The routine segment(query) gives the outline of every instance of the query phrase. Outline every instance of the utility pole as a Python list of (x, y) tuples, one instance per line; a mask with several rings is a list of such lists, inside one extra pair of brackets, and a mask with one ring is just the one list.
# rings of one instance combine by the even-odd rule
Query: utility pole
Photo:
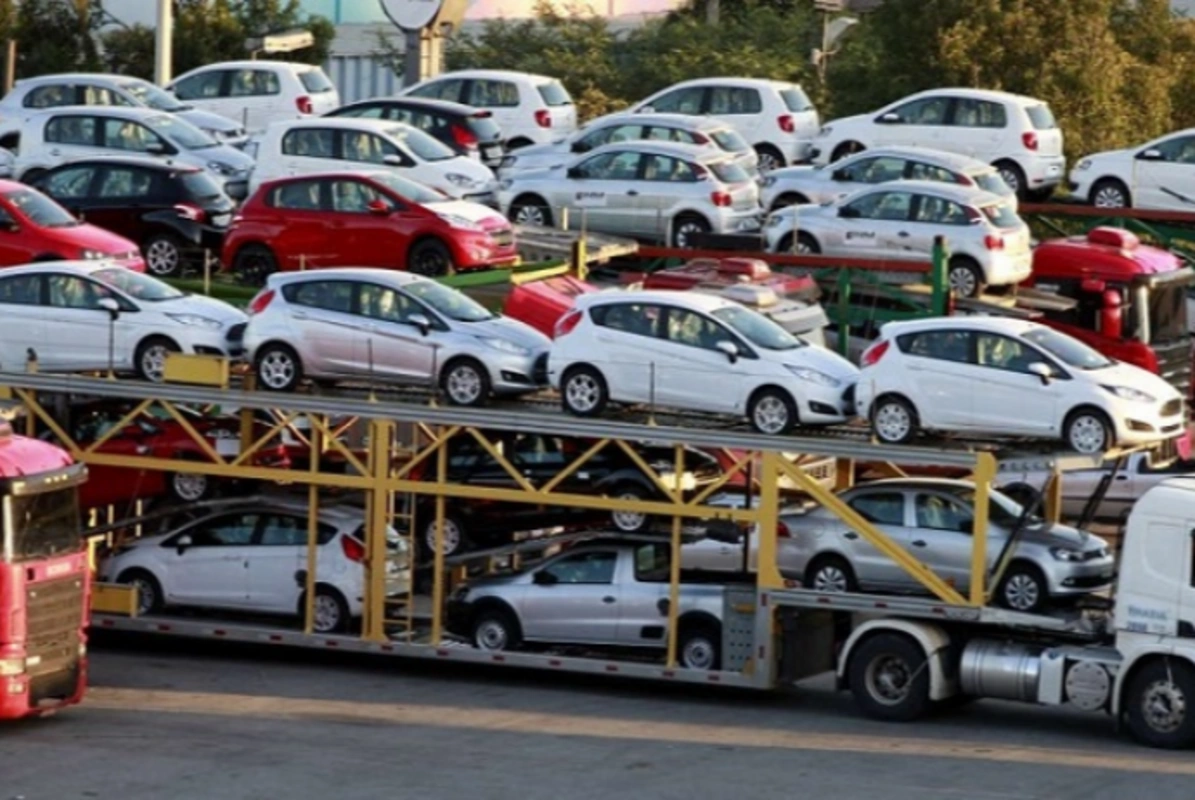
[(172, 79), (172, 59), (173, 11), (173, 0), (157, 0), (157, 21), (155, 43), (155, 64), (154, 81), (161, 86), (165, 86)]
[(15, 77), (18, 42), (15, 38), (19, 12), (19, 5), (17, 0), (13, 0), (11, 7), (12, 16), (9, 37), (6, 42), (5, 61), (4, 88), (5, 94), (11, 92), (15, 84)]
[(715, 25), (719, 22), (720, 14), (720, 0), (706, 0), (706, 20), (708, 24)]

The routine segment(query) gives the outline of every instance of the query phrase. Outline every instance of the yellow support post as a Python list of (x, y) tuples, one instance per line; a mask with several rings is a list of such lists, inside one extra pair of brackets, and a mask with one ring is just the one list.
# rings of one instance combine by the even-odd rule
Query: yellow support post
[(991, 484), (996, 475), (997, 465), (995, 458), (989, 453), (979, 453), (977, 457), (974, 482), (976, 487), (974, 503), (975, 514), (972, 541), (971, 577), (970, 586), (970, 603), (975, 606), (984, 605), (986, 598), (985, 588), (987, 567), (987, 546)]
[(842, 492), (854, 487), (855, 480), (855, 463), (854, 459), (847, 459), (841, 458), (836, 460), (835, 467), (835, 492)]
[(777, 531), (780, 511), (779, 484), (782, 474), (781, 470), (782, 456), (773, 450), (762, 453), (759, 504), (759, 515), (755, 534), (758, 538), (757, 575), (757, 589), (782, 589), (786, 585), (778, 569), (777, 556)]
[(371, 422), (370, 441), (370, 473), (372, 486), (367, 495), (368, 526), (367, 531), (367, 571), (368, 583), (366, 594), (367, 624), (364, 628), (366, 640), (383, 641), (387, 638), (385, 628), (386, 578), (387, 541), (386, 534), (389, 523), (387, 516), (387, 481), (390, 469), (391, 442), (394, 422), (384, 419), (376, 419)]
[[(433, 580), (431, 644), (435, 646), (441, 645), (442, 629), (442, 614), (444, 599), (444, 564), (443, 541), (446, 501), (445, 495), (437, 494), (435, 500), (434, 538), (435, 542), (433, 558)], [(441, 432), (437, 454), (436, 486), (442, 489), (447, 482), (447, 450), (446, 439)]]
[[(669, 598), (667, 630), (667, 669), (675, 668), (677, 661), (678, 627), (677, 623), (679, 615), (680, 587), (682, 518), (679, 513), (672, 516), (670, 559)], [(680, 445), (675, 445), (675, 474), (680, 475), (683, 469), (684, 448)]]
[[(318, 535), (319, 485), (313, 481), (308, 488), (308, 513), (307, 550), (305, 584), (304, 632), (309, 635), (313, 632), (317, 561)], [(308, 470), (313, 474), (318, 470), (318, 459), (312, 458)], [(312, 448), (317, 444), (319, 435), (313, 426)]]
[(1044, 489), (1043, 501), (1044, 505), (1043, 514), (1046, 520), (1055, 525), (1060, 524), (1062, 511), (1062, 473), (1055, 465)]

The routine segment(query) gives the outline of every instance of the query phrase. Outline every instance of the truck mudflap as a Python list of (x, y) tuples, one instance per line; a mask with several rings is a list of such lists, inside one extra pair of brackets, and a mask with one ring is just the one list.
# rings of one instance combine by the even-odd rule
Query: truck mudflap
[(841, 650), (836, 671), (836, 685), (839, 690), (847, 689), (847, 677), (852, 656), (860, 643), (878, 633), (903, 634), (914, 640), (925, 651), (930, 680), (929, 699), (934, 702), (947, 699), (959, 693), (959, 682), (953, 654), (954, 650), (951, 638), (940, 626), (931, 623), (900, 619), (873, 619), (863, 623), (854, 629)]

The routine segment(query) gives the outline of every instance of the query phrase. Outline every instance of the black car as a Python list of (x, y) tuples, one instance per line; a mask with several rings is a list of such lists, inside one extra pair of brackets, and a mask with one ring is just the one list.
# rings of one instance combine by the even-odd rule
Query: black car
[[(446, 556), (510, 543), (515, 533), (565, 526), (611, 525), (621, 532), (637, 533), (649, 530), (653, 521), (644, 514), (496, 501), (451, 499), (446, 503), (444, 550)], [(653, 480), (615, 443), (611, 441), (552, 490), (561, 493), (658, 500), (666, 499)], [(538, 488), (550, 482), (596, 443), (592, 440), (532, 433), (496, 432), (485, 435), (528, 483)], [(447, 481), (453, 483), (511, 489), (520, 488), (509, 472), (472, 436), (463, 432), (448, 441)], [(687, 497), (721, 477), (722, 471), (716, 458), (697, 449), (685, 448), (681, 484)], [(435, 549), (435, 500), (423, 495), (416, 506), (415, 518), (421, 559), (428, 559)], [(635, 453), (660, 476), (675, 472), (675, 453), (671, 446), (639, 445)], [(416, 479), (431, 480), (435, 473), (435, 457), (418, 467)]]
[(42, 173), (29, 183), (87, 222), (114, 232), (137, 243), (144, 254), (147, 271), (157, 277), (178, 277), (188, 267), (202, 268), (204, 252), (218, 259), (235, 203), (214, 179), (201, 169), (143, 157), (101, 157), (74, 161)]
[(353, 117), (399, 121), (423, 130), (458, 153), (467, 157), (479, 158), (485, 165), (496, 168), (506, 153), (502, 132), (489, 111), (449, 101), (404, 97), (366, 100), (343, 106), (325, 115), (329, 117)]

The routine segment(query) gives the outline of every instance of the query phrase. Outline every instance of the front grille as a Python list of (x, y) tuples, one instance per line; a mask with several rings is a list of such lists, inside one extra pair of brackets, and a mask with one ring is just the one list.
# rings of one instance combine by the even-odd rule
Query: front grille
[(1064, 579), (1064, 585), (1068, 587), (1079, 588), (1098, 588), (1108, 584), (1112, 581), (1112, 577), (1095, 575), (1089, 576), (1077, 576)]
[(242, 341), (248, 323), (237, 323), (230, 327), (226, 335), (226, 341), (238, 343)]
[(513, 230), (510, 228), (504, 228), (490, 233), (491, 237), (500, 247), (507, 247), (513, 244)]
[(83, 610), (84, 578), (78, 576), (32, 583), (27, 586), (27, 672), (31, 678), (57, 673), (74, 668), (77, 664)]

